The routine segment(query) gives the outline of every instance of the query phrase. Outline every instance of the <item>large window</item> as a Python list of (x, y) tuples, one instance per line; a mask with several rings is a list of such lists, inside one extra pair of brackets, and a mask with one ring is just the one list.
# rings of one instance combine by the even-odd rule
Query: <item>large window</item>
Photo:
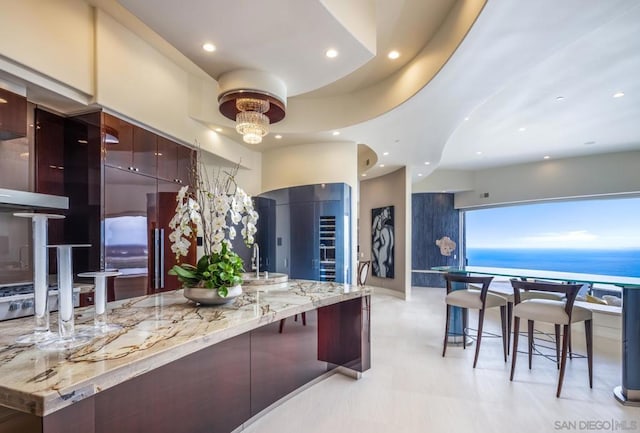
[(610, 275), (640, 277), (640, 198), (627, 198), (555, 202), (512, 206), (469, 211), (465, 212), (466, 240), (468, 265), (545, 270)]

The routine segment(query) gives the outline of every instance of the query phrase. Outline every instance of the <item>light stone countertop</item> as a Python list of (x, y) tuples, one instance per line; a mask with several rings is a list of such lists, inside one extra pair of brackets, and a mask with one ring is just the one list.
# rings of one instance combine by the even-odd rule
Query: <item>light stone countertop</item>
[[(99, 392), (214, 344), (292, 315), (351, 299), (369, 295), (373, 288), (344, 284), (297, 280), (291, 280), (275, 289), (266, 285), (264, 291), (245, 292), (231, 303), (220, 306), (199, 306), (183, 297), (182, 290), (117, 301), (108, 304), (109, 322), (122, 325), (124, 329), (93, 339), (89, 344), (68, 352), (45, 352), (33, 346), (14, 345), (15, 338), (30, 331), (33, 326), (33, 317), (24, 318), (0, 322), (0, 405), (41, 416), (47, 415)], [(93, 324), (93, 307), (76, 308), (76, 325)], [(57, 330), (57, 313), (52, 313), (51, 330)]]

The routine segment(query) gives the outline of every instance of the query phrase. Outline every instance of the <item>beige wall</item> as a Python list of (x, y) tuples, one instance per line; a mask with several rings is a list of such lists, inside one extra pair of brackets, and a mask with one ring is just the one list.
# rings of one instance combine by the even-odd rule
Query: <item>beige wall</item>
[[(467, 208), (489, 206), (510, 203), (616, 194), (640, 193), (640, 151), (635, 151), (555, 160), (476, 171), (473, 175), (473, 189), (455, 194), (455, 208)], [(486, 192), (489, 197), (483, 197)]]
[(262, 152), (262, 192), (295, 186), (325, 183), (345, 183), (351, 186), (351, 223), (352, 231), (351, 235), (352, 243), (352, 281), (356, 281), (357, 220), (358, 174), (358, 165), (357, 144), (353, 142), (328, 142), (324, 143), (312, 143), (273, 149)]
[(88, 95), (92, 94), (94, 89), (93, 60), (93, 8), (81, 0), (58, 0), (54, 1), (32, 0), (0, 0), (0, 54), (18, 64), (36, 71), (45, 76), (52, 78)]
[(374, 277), (370, 274), (367, 284), (392, 290), (405, 299), (409, 299), (411, 295), (411, 235), (411, 201), (410, 196), (411, 192), (410, 175), (405, 167), (386, 175), (360, 182), (359, 223), (359, 236), (360, 260), (371, 260), (371, 209), (392, 205), (394, 207), (395, 229), (395, 277), (391, 279)]
[(260, 180), (260, 154), (245, 147), (237, 142), (215, 132), (191, 116), (194, 107), (211, 106), (214, 110), (218, 103), (209, 97), (215, 93), (217, 84), (212, 78), (194, 74), (181, 67), (103, 11), (96, 10), (96, 102), (114, 112), (191, 145), (197, 143), (204, 150), (232, 162), (241, 162), (242, 166), (254, 171), (254, 175)]
[[(202, 120), (202, 114), (217, 110), (217, 101), (210, 95), (217, 95), (217, 83), (183, 56), (174, 53), (170, 56), (101, 9), (95, 9), (83, 0), (0, 0), (0, 81), (3, 75), (8, 82), (13, 79), (29, 88), (27, 94), (30, 99), (42, 105), (64, 113), (102, 107), (108, 111), (165, 136), (202, 149), (234, 163), (239, 162), (260, 183), (261, 156), (236, 141), (214, 132)], [(75, 101), (75, 105), (62, 103), (51, 95), (60, 95)]]
[(343, 182), (348, 184), (354, 189), (357, 184), (357, 145), (353, 142), (328, 142), (324, 143), (312, 143), (272, 149), (263, 152), (262, 191), (269, 191), (292, 186), (322, 183)]
[[(254, 170), (250, 170), (240, 167), (236, 176), (236, 181), (238, 185), (249, 194), (253, 196), (259, 194), (261, 191), (260, 178), (259, 174), (261, 170), (260, 166)], [(214, 172), (216, 173), (220, 170), (228, 171), (234, 168), (236, 164), (221, 158), (209, 153), (201, 153), (201, 160), (211, 180)]]
[(448, 192), (467, 191), (474, 188), (474, 172), (470, 171), (456, 170), (445, 170), (437, 169), (421, 181), (413, 184), (413, 193), (435, 193)]

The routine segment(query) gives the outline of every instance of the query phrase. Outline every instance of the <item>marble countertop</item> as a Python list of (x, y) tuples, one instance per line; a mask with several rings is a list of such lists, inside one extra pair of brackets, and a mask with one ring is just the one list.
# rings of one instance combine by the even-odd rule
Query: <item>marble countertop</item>
[[(33, 317), (0, 322), (0, 405), (41, 416), (47, 415), (99, 392), (221, 341), (295, 314), (370, 294), (371, 288), (352, 285), (298, 280), (291, 280), (277, 288), (266, 286), (264, 291), (253, 286), (251, 292), (245, 292), (231, 303), (221, 306), (199, 306), (183, 297), (181, 290), (111, 302), (108, 306), (109, 322), (122, 325), (124, 329), (93, 339), (89, 344), (68, 352), (44, 352), (33, 345), (27, 346), (13, 344), (16, 337), (28, 332), (33, 326)], [(76, 326), (93, 324), (93, 307), (76, 308)], [(52, 330), (57, 328), (57, 314), (53, 313), (51, 318)]]

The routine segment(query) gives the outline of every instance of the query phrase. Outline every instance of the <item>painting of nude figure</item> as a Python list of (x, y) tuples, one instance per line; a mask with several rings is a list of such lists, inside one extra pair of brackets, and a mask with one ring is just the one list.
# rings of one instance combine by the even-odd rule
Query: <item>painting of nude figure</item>
[(394, 269), (395, 265), (394, 256), (394, 206), (388, 206), (380, 208), (372, 209), (372, 275), (376, 277), (387, 278), (394, 278)]

